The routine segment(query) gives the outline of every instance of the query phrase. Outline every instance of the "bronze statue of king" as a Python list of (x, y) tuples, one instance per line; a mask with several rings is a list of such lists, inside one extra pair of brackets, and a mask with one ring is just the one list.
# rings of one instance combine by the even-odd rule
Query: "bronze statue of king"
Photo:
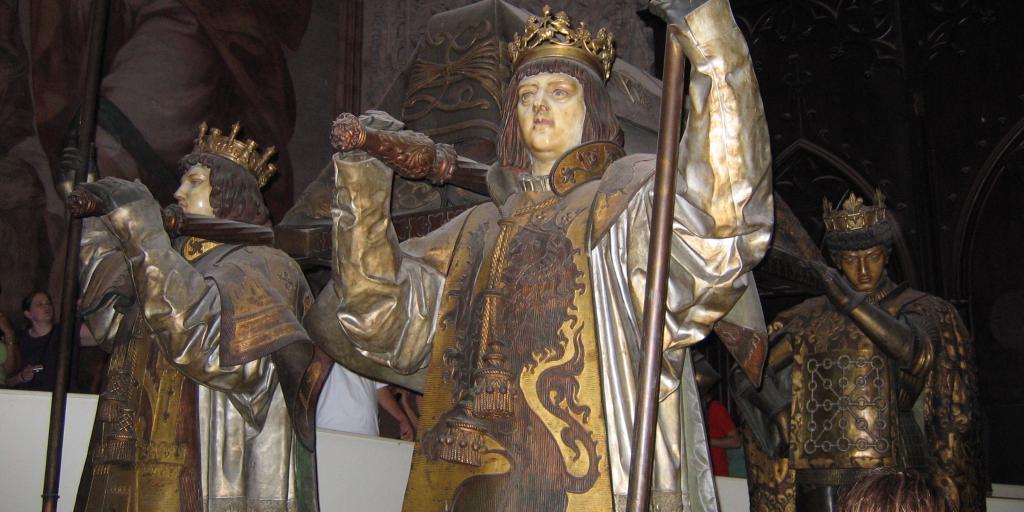
[[(985, 510), (977, 404), (977, 386), (971, 341), (954, 306), (941, 299), (891, 280), (887, 268), (895, 234), (881, 193), (876, 191), (873, 206), (851, 193), (837, 209), (824, 200), (825, 248), (838, 269), (817, 262), (811, 265), (825, 292), (779, 314), (769, 327), (771, 347), (764, 385), (756, 391), (739, 375), (740, 406), (760, 443), (747, 443), (753, 453), (750, 476), (752, 508), (771, 511), (832, 511), (841, 492), (873, 469), (882, 467), (925, 472), (951, 503), (951, 510), (976, 511)], [(781, 436), (769, 436), (773, 429)]]

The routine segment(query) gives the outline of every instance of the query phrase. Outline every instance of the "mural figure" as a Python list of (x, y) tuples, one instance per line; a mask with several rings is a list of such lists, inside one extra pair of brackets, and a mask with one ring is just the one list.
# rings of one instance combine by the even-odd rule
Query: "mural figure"
[(228, 136), (203, 124), (192, 152), (181, 159), (182, 181), (174, 196), (178, 204), (167, 208), (169, 226), (198, 222), (231, 242), (218, 241), (217, 237), (169, 236), (159, 205), (143, 184), (110, 177), (81, 185), (72, 199), (73, 211), (89, 204), (100, 218), (86, 218), (82, 254), (82, 312), (98, 342), (112, 352), (107, 385), (101, 396), (76, 509), (140, 511), (317, 510), (314, 417), (318, 394), (330, 368), (330, 360), (314, 347), (301, 324), (314, 300), (299, 266), (282, 252), (261, 244), (269, 230), (269, 214), (259, 191), (275, 171), (272, 148), (260, 154), (254, 141), (239, 141), (237, 122)]
[[(426, 366), (423, 407), (404, 510), (617, 510), (625, 505), (631, 442), (652, 197), (653, 154), (624, 155), (622, 133), (605, 88), (615, 54), (611, 33), (573, 25), (565, 13), (534, 15), (511, 45), (512, 77), (503, 99), (497, 163), (486, 174), (491, 200), (472, 208), (430, 234), (398, 244), (389, 216), (392, 173), (444, 183), (458, 165), (455, 149), (414, 133), (378, 129), (393, 124), (382, 116), (341, 115), (334, 125), (336, 184), (334, 191), (332, 281), (321, 294), (308, 322), (311, 333), (331, 355), (343, 361), (354, 352), (398, 373), (415, 373)], [(702, 339), (714, 323), (730, 310), (750, 284), (749, 271), (767, 249), (772, 223), (769, 144), (762, 106), (746, 45), (725, 0), (649, 6), (676, 26), (693, 65), (686, 132), (681, 143), (662, 393), (652, 501), (657, 510), (716, 510), (697, 389), (687, 347)]]

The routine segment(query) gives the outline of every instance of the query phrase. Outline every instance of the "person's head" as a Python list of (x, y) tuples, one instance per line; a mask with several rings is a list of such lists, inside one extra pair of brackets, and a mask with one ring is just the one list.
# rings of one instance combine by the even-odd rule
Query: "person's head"
[(236, 122), (229, 136), (223, 136), (219, 130), (213, 129), (208, 132), (205, 124), (201, 127), (194, 151), (180, 160), (181, 184), (175, 193), (174, 198), (186, 213), (209, 216), (264, 226), (269, 222), (269, 211), (263, 200), (260, 189), (275, 170), (274, 166), (266, 163), (275, 151), (271, 148), (261, 155), (256, 150), (256, 143), (250, 140), (244, 143), (235, 138), (241, 128)]
[(885, 277), (893, 242), (892, 226), (886, 215), (884, 200), (880, 192), (876, 192), (876, 204), (872, 206), (865, 206), (862, 199), (851, 193), (844, 202), (841, 209), (832, 209), (828, 200), (824, 202), (824, 217), (826, 230), (824, 245), (831, 258), (858, 291), (873, 291)]
[(54, 313), (52, 301), (48, 293), (44, 291), (35, 291), (24, 298), (22, 302), (23, 315), (30, 322), (32, 326), (39, 326), (52, 325), (54, 318)]
[(951, 509), (943, 495), (934, 488), (923, 475), (915, 471), (898, 471), (885, 468), (871, 472), (859, 480), (848, 490), (839, 497), (837, 504), (837, 512), (946, 512)]
[(543, 18), (531, 17), (523, 37), (516, 39), (512, 46), (514, 72), (507, 88), (502, 106), (504, 117), (499, 131), (498, 160), (505, 168), (521, 170), (530, 168), (534, 159), (551, 160), (582, 143), (597, 141), (610, 141), (623, 145), (623, 135), (604, 84), (609, 72), (614, 53), (611, 35), (603, 30), (588, 39), (589, 49), (582, 49), (579, 41), (570, 37), (571, 22), (563, 12), (552, 16), (549, 10), (545, 10)]

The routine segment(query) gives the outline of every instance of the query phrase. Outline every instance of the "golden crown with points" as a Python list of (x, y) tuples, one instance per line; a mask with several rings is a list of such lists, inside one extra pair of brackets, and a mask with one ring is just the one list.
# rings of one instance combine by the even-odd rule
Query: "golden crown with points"
[(534, 15), (529, 16), (523, 34), (516, 34), (508, 49), (514, 70), (524, 63), (538, 58), (549, 57), (562, 57), (569, 58), (590, 66), (606, 81), (610, 78), (612, 66), (615, 58), (614, 40), (611, 32), (602, 27), (594, 36), (584, 22), (580, 22), (577, 28), (572, 27), (570, 17), (564, 12), (559, 12), (552, 17), (550, 6), (544, 6), (541, 18)]
[(886, 220), (886, 209), (884, 203), (884, 197), (880, 190), (875, 190), (875, 206), (866, 206), (863, 199), (851, 192), (843, 202), (841, 209), (833, 209), (832, 205), (827, 199), (823, 199), (823, 216), (826, 232), (847, 232), (861, 230), (878, 224)]
[(204, 121), (200, 127), (199, 135), (195, 140), (193, 153), (207, 153), (223, 157), (236, 163), (254, 175), (260, 188), (264, 187), (277, 170), (276, 166), (268, 162), (275, 153), (275, 147), (268, 148), (261, 155), (257, 150), (257, 143), (251, 139), (244, 142), (236, 139), (241, 128), (238, 122), (233, 125), (230, 134), (225, 137), (218, 128), (209, 128)]

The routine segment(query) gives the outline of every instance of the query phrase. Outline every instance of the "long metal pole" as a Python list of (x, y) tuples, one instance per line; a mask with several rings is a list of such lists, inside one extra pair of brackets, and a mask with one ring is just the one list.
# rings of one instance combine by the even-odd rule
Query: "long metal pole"
[(654, 459), (653, 454), (657, 416), (658, 381), (661, 369), (663, 331), (665, 320), (665, 308), (675, 189), (675, 179), (681, 130), (681, 118), (684, 99), (684, 80), (685, 58), (679, 38), (681, 34), (678, 27), (670, 24), (667, 34), (660, 127), (654, 189), (654, 198), (644, 310), (644, 353), (639, 382), (639, 392), (633, 432), (632, 460), (628, 490), (627, 512), (645, 512), (649, 511), (651, 480)]
[[(71, 346), (75, 329), (78, 269), (82, 227), (82, 221), (68, 214), (68, 223), (65, 262), (61, 299), (61, 324), (55, 381), (52, 395), (42, 505), (42, 512), (56, 512), (59, 495), (59, 483), (66, 408), (68, 374)], [(84, 181), (92, 157), (91, 153), (96, 127), (97, 104), (101, 75), (103, 48), (105, 43), (109, 0), (94, 0), (91, 15), (91, 26), (82, 106), (80, 110), (77, 147), (82, 162), (75, 174), (73, 186)]]

